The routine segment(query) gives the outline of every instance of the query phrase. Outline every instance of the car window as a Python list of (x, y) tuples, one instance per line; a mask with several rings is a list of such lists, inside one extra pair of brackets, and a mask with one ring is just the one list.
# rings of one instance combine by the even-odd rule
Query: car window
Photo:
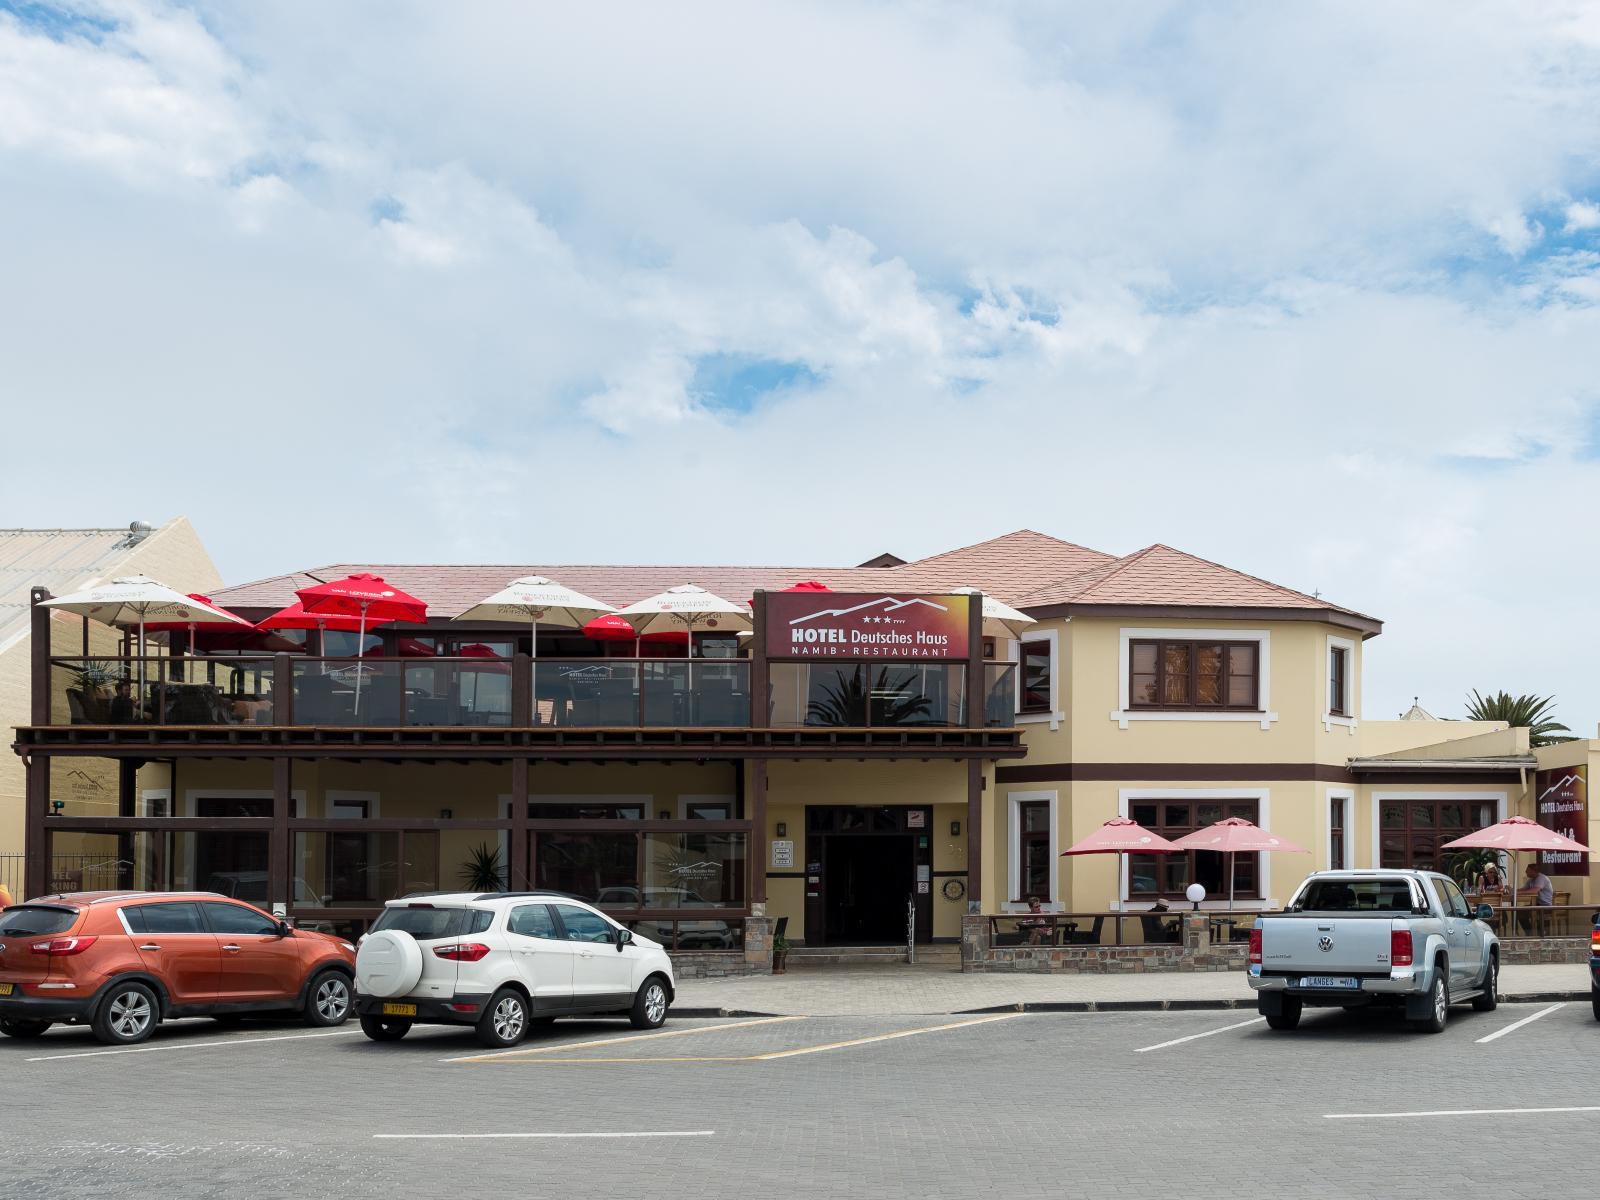
[(493, 919), (493, 911), (458, 908), (440, 908), (429, 905), (408, 905), (385, 908), (370, 931), (396, 930), (408, 933), (419, 941), (452, 938), (487, 930)]
[(78, 919), (78, 910), (39, 906), (18, 905), (4, 910), (0, 917), (0, 936), (24, 937), (63, 933), (71, 929)]
[[(127, 911), (130, 925), (138, 932), (157, 934), (168, 934), (205, 933), (209, 932), (203, 924), (198, 904), (191, 902), (166, 902), (131, 907)], [(134, 926), (133, 917), (136, 913), (142, 920), (143, 929)]]
[(211, 930), (216, 933), (250, 936), (261, 935), (277, 935), (279, 931), (276, 921), (257, 910), (243, 906), (216, 902), (203, 902), (202, 907)]
[(542, 904), (534, 904), (521, 906), (513, 910), (508, 921), (508, 932), (522, 936), (549, 939), (558, 939), (561, 935), (548, 905)]
[(556, 905), (568, 940), (596, 942), (608, 942), (612, 940), (613, 928), (611, 924), (597, 914), (569, 905)]
[(1290, 906), (1296, 911), (1329, 912), (1383, 911), (1410, 913), (1412, 907), (1412, 896), (1408, 882), (1404, 878), (1395, 879), (1330, 878), (1308, 880)]
[(1451, 881), (1441, 881), (1441, 886), (1445, 895), (1448, 910), (1457, 917), (1470, 918), (1472, 914), (1467, 902), (1457, 886)]

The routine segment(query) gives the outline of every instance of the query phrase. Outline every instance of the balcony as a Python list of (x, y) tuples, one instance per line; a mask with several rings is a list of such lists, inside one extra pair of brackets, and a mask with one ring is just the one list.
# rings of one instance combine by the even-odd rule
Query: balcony
[[(253, 727), (274, 729), (579, 731), (956, 730), (967, 728), (964, 663), (770, 663), (765, 721), (753, 720), (752, 662), (747, 659), (506, 658), (502, 657), (326, 658), (280, 654), (269, 656), (52, 658), (49, 662), (47, 727), (189, 729)], [(1014, 664), (985, 663), (985, 726), (1006, 731), (1014, 728)]]

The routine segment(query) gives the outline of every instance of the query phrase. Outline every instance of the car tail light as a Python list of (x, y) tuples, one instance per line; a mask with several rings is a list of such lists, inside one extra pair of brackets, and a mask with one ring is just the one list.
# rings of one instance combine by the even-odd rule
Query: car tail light
[(1592, 931), (1591, 936), (1591, 953), (1600, 957), (1600, 926), (1596, 926)]
[(490, 952), (489, 946), (479, 943), (456, 943), (433, 947), (433, 954), (443, 959), (457, 961), (478, 962)]
[(58, 937), (43, 941), (32, 943), (30, 948), (33, 953), (54, 956), (68, 956), (80, 953), (91, 947), (98, 939), (96, 935), (71, 937)]
[(1262, 961), (1262, 930), (1258, 928), (1251, 928), (1249, 938), (1248, 963), (1254, 965), (1260, 965)]
[(1413, 945), (1412, 934), (1409, 929), (1391, 929), (1390, 966), (1408, 966), (1413, 965)]

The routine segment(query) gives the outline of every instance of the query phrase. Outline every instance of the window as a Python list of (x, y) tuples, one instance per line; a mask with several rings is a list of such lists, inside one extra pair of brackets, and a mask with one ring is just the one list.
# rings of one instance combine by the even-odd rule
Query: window
[(507, 927), (509, 932), (521, 936), (554, 940), (561, 937), (549, 906), (542, 904), (520, 906), (512, 911)]
[(1051, 708), (1051, 642), (1047, 640), (1033, 640), (1021, 642), (1020, 659), (1022, 671), (1022, 685), (1020, 711), (1027, 713), (1038, 713), (1049, 712)]
[(1257, 710), (1258, 706), (1259, 643), (1253, 642), (1209, 642), (1166, 640), (1130, 640), (1130, 707), (1137, 708)]
[[(1225, 864), (1228, 856), (1208, 850), (1158, 855), (1130, 855), (1129, 860), (1129, 895), (1153, 899), (1159, 896), (1181, 897), (1189, 884), (1197, 882), (1206, 888), (1208, 899), (1226, 898), (1230, 893)], [(1129, 805), (1129, 816), (1140, 825), (1171, 840), (1231, 816), (1258, 822), (1259, 804), (1254, 800), (1136, 800)], [(1238, 854), (1233, 856), (1232, 894), (1236, 897), (1259, 898), (1258, 854)]]
[(6, 910), (4, 917), (0, 919), (0, 936), (26, 937), (59, 934), (71, 929), (80, 915), (76, 909), (20, 905)]
[(1020, 900), (1034, 895), (1045, 901), (1051, 899), (1050, 806), (1049, 801), (1029, 801), (1018, 804), (1018, 851)]
[(1497, 803), (1493, 800), (1444, 800), (1402, 796), (1379, 799), (1379, 867), (1426, 870), (1445, 870), (1450, 855), (1439, 850), (1441, 844), (1489, 826), (1497, 821)]
[(209, 932), (203, 923), (198, 905), (190, 901), (142, 905), (124, 910), (130, 927), (134, 932), (156, 934), (197, 934)]
[(467, 934), (487, 931), (494, 917), (493, 911), (458, 908), (436, 908), (429, 904), (386, 907), (372, 927), (372, 931), (395, 930), (407, 933), (419, 941), (459, 937)]
[(1349, 651), (1347, 647), (1333, 646), (1329, 651), (1328, 710), (1329, 715), (1347, 717), (1351, 715), (1348, 684), (1349, 678)]
[(1335, 796), (1329, 798), (1329, 823), (1330, 839), (1329, 870), (1342, 870), (1347, 868), (1345, 818), (1346, 798), (1342, 796)]
[(209, 926), (213, 933), (228, 935), (257, 936), (276, 936), (279, 932), (276, 922), (259, 911), (241, 906), (215, 902), (204, 902), (202, 906)]
[(612, 925), (597, 914), (568, 905), (556, 905), (568, 940), (591, 942), (609, 942), (613, 940)]

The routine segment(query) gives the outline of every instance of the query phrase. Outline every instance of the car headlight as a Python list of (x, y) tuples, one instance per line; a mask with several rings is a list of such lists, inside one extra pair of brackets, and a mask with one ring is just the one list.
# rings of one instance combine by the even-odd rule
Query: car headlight
[(340, 942), (343, 948), (352, 953), (356, 953), (356, 946), (348, 942)]

